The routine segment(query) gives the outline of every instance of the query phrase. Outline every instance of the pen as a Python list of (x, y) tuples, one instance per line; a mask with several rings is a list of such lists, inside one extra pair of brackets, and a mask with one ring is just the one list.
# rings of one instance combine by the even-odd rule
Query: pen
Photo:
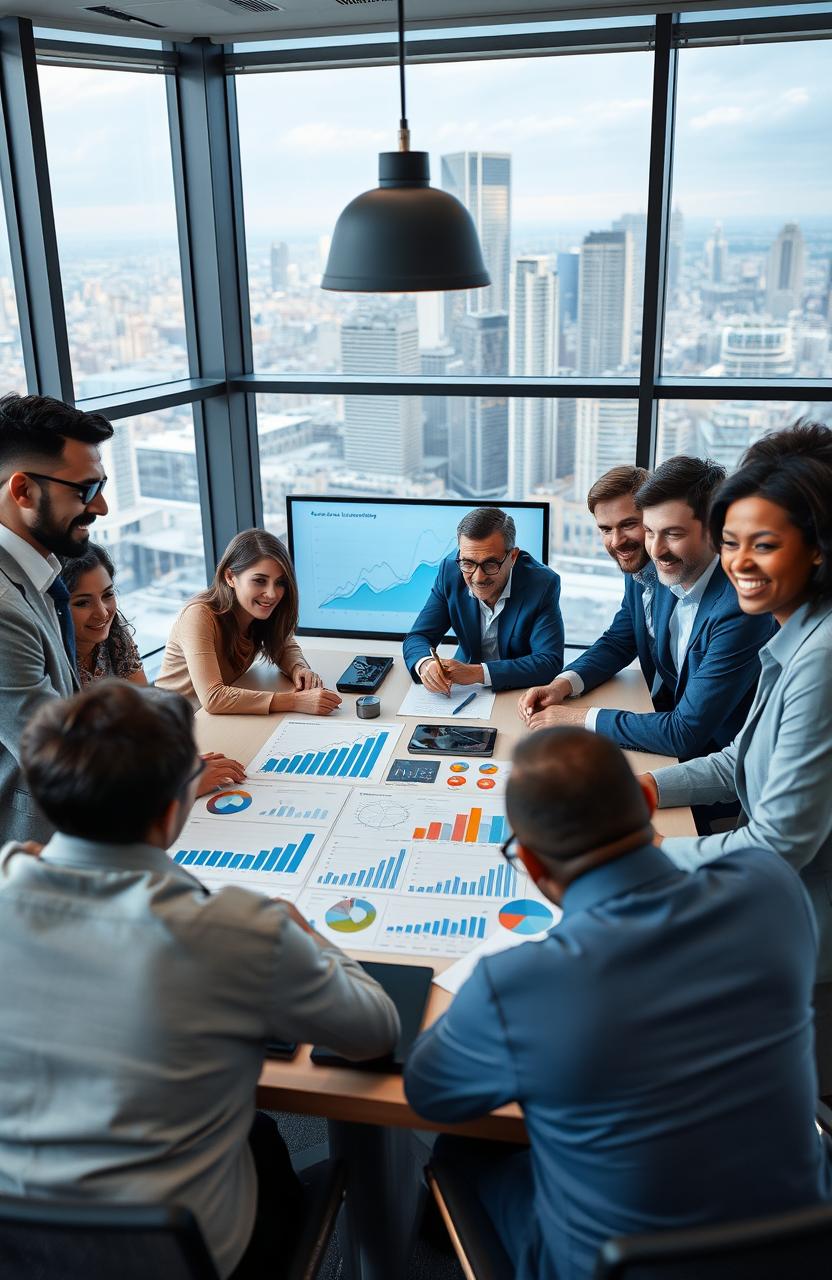
[(452, 715), (456, 715), (471, 702), (477, 697), (477, 691), (474, 691), (452, 710)]
[(434, 647), (430, 647), (430, 655), (437, 663), (442, 674), (447, 678), (450, 678), (442, 660)]

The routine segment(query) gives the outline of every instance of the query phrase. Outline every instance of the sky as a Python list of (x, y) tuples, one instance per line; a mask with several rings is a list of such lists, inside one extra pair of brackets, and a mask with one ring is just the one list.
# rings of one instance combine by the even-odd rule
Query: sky
[[(410, 66), (407, 73), (408, 109), (414, 149), (430, 150), (434, 183), (438, 182), (441, 154), (466, 149), (508, 150), (512, 156), (512, 217), (515, 230), (582, 224), (602, 228), (620, 213), (646, 209), (652, 60), (646, 52)], [(832, 84), (829, 41), (681, 51), (679, 63), (674, 201), (688, 217), (832, 219)], [(399, 110), (397, 76), (393, 67), (261, 74), (237, 78), (247, 232), (251, 238), (326, 234), (346, 202), (376, 183), (378, 150), (395, 149)], [(97, 237), (173, 241), (175, 222), (163, 76), (42, 66), (40, 72), (49, 159), (59, 237), (94, 244)]]

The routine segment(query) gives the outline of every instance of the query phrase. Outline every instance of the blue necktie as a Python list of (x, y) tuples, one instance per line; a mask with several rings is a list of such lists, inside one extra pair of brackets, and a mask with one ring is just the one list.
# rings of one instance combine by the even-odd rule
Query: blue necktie
[(64, 646), (73, 671), (77, 671), (77, 661), (74, 626), (69, 603), (69, 593), (62, 577), (58, 576), (47, 590), (54, 602)]

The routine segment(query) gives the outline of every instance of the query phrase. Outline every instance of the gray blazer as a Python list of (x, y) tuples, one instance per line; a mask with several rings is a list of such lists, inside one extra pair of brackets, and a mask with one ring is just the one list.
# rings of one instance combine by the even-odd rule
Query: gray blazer
[(818, 981), (832, 980), (832, 670), (832, 605), (813, 612), (804, 604), (760, 651), (762, 669), (757, 691), (744, 726), (732, 743), (721, 752), (655, 772), (661, 807), (715, 803), (739, 798), (743, 812), (736, 830), (699, 838), (677, 837), (665, 839), (662, 848), (678, 867), (690, 870), (741, 848), (768, 848), (784, 857), (799, 873), (812, 900), (819, 926)]
[(19, 754), (21, 733), (35, 707), (47, 696), (69, 696), (79, 688), (78, 679), (67, 658), (56, 614), (14, 559), (0, 546), (0, 844), (8, 840), (47, 840), (53, 831), (51, 826), (35, 804), (24, 783), (19, 767)]

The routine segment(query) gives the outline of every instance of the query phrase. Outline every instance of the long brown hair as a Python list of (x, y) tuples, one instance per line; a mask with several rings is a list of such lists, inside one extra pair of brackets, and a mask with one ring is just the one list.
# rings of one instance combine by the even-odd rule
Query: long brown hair
[(262, 559), (270, 558), (278, 563), (286, 580), (284, 597), (267, 620), (253, 620), (247, 634), (254, 646), (254, 656), (263, 655), (276, 666), (287, 642), (297, 627), (299, 602), (297, 584), (292, 564), (286, 549), (277, 537), (261, 529), (253, 528), (237, 534), (228, 545), (217, 567), (212, 585), (194, 598), (207, 604), (217, 618), (229, 658), (237, 665), (242, 665), (250, 656), (246, 638), (242, 632), (233, 609), (236, 598), (234, 589), (226, 580), (227, 573), (238, 575)]

